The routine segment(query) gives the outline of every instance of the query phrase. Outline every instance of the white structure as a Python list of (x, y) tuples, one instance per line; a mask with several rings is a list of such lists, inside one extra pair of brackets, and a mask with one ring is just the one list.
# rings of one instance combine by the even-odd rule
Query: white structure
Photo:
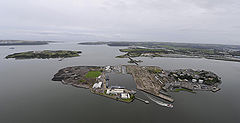
[(126, 93), (121, 93), (121, 98), (124, 99), (129, 99), (130, 98), (130, 94)]
[(95, 83), (92, 88), (101, 88), (102, 84), (102, 82), (98, 82), (100, 83)]
[(96, 78), (100, 79), (101, 77), (101, 75)]
[(200, 79), (199, 78), (199, 83), (201, 83), (201, 85), (204, 81)]
[(115, 95), (119, 94), (124, 93), (124, 89), (107, 89), (106, 95), (107, 94), (115, 94)]
[(105, 70), (107, 70), (107, 72), (110, 68), (110, 66), (106, 66)]
[(197, 80), (196, 79), (192, 79), (192, 82), (197, 82)]

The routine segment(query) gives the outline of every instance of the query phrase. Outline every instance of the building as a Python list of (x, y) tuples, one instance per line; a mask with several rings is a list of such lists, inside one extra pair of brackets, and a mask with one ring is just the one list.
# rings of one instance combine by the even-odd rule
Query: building
[(205, 81), (200, 79), (199, 79), (199, 83), (203, 84), (202, 83)]
[(126, 87), (122, 86), (110, 86), (110, 89), (124, 89)]
[(192, 82), (197, 82), (197, 80), (196, 79), (192, 79)]
[(102, 86), (102, 82), (97, 82), (99, 83), (95, 83), (92, 88), (101, 88)]
[(110, 70), (110, 66), (106, 66), (105, 69), (106, 71)]
[(107, 94), (112, 94), (116, 95), (119, 94), (124, 93), (124, 89), (107, 89), (106, 95)]
[(121, 93), (121, 98), (124, 99), (129, 99), (130, 98), (130, 94), (128, 93)]

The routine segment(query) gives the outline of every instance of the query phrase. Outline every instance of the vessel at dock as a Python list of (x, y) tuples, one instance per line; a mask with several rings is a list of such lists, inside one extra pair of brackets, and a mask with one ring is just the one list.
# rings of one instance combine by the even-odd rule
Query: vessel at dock
[(135, 99), (137, 99), (147, 104), (149, 104), (149, 101), (145, 100), (135, 96)]
[(159, 105), (171, 108), (173, 108), (173, 105), (171, 104), (165, 103), (151, 97), (147, 94), (145, 95), (151, 100)]

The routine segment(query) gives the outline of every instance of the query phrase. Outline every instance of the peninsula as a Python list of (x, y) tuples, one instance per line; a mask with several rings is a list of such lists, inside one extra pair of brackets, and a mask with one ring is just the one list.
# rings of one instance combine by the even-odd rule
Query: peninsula
[(73, 51), (59, 50), (53, 51), (49, 50), (46, 50), (42, 51), (32, 51), (17, 53), (11, 54), (5, 57), (6, 59), (10, 58), (21, 59), (35, 59), (33, 58), (42, 59), (57, 58), (64, 58), (75, 57), (80, 56), (81, 51)]
[(218, 87), (221, 83), (221, 78), (214, 73), (209, 71), (201, 70), (186, 69), (170, 70), (164, 70), (157, 66), (149, 66), (127, 65), (122, 65), (118, 66), (80, 66), (70, 67), (64, 68), (58, 71), (54, 76), (52, 80), (55, 81), (60, 81), (64, 84), (72, 85), (76, 87), (80, 87), (89, 89), (92, 93), (100, 95), (120, 101), (127, 102), (132, 102), (135, 97), (136, 91), (132, 90), (129, 90), (124, 87), (118, 86), (109, 86), (109, 78), (105, 76), (108, 73), (114, 72), (116, 73), (123, 74), (127, 73), (132, 75), (138, 89), (140, 90), (161, 98), (170, 102), (172, 102), (175, 100), (166, 92), (173, 92), (186, 91), (190, 92), (201, 91), (211, 91), (215, 92), (221, 89)]
[(129, 47), (127, 48), (120, 49), (120, 52), (124, 52), (125, 54), (118, 56), (116, 56), (116, 58), (120, 58), (139, 57), (161, 57), (182, 58), (202, 58), (218, 60), (231, 61), (240, 62), (240, 45), (233, 45), (213, 44), (204, 44), (184, 43), (180, 43), (160, 42), (87, 42), (83, 43), (79, 43), (79, 44), (84, 45), (102, 45), (104, 44), (110, 46), (118, 46)]

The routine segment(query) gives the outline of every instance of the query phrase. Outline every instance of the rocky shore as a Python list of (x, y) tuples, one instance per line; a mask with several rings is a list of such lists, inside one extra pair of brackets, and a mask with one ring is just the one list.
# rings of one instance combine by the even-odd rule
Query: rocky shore
[(72, 85), (72, 86), (85, 88), (89, 88), (96, 82), (96, 78), (94, 77), (88, 77), (86, 76), (89, 71), (101, 71), (102, 68), (97, 66), (73, 66), (75, 67), (70, 67), (64, 68), (60, 70), (56, 73), (52, 79), (54, 81), (59, 81), (63, 83), (64, 84)]

